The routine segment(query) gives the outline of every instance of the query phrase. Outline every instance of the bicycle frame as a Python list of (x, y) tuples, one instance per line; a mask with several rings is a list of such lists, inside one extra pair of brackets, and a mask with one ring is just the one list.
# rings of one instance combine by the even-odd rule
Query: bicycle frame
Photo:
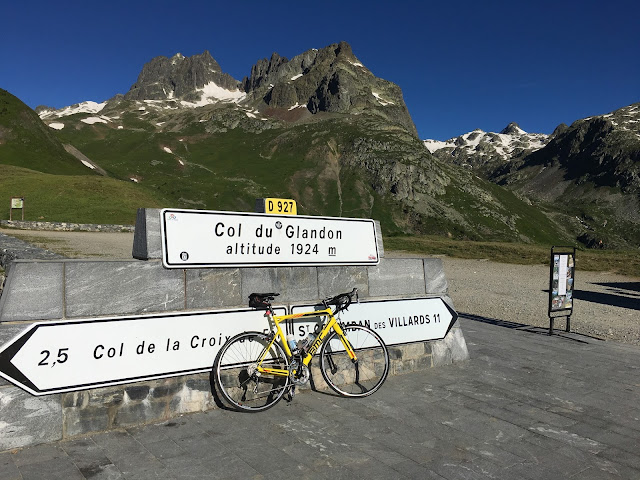
[[(273, 314), (269, 309), (264, 315), (273, 321), (276, 331), (271, 341), (262, 353), (256, 369), (260, 372), (280, 376), (289, 376), (289, 370), (271, 368), (262, 366), (262, 363), (273, 344), (279, 337), (282, 346), (288, 358), (292, 358), (293, 354), (286, 339), (286, 337), (280, 325), (281, 322), (291, 319), (310, 318), (322, 317), (326, 316), (329, 320), (325, 322), (322, 329), (307, 350), (303, 359), (303, 364), (308, 367), (314, 355), (332, 329), (336, 332), (352, 362), (357, 362), (357, 358), (352, 346), (344, 334), (343, 330), (330, 307), (323, 310), (278, 316)], [(273, 325), (271, 329), (273, 334)]]

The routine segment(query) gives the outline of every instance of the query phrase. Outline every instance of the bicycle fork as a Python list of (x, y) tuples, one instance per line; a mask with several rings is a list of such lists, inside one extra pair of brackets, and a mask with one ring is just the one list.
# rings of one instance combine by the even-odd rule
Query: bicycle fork
[[(358, 360), (354, 350), (351, 344), (347, 338), (344, 333), (343, 326), (336, 322), (336, 323), (333, 327), (338, 335), (345, 350), (351, 361), (355, 365), (356, 373), (356, 377), (359, 377)], [(331, 345), (329, 342), (326, 347), (328, 352), (327, 361), (331, 370), (332, 374), (336, 374), (338, 370), (337, 364), (334, 362), (332, 352)]]

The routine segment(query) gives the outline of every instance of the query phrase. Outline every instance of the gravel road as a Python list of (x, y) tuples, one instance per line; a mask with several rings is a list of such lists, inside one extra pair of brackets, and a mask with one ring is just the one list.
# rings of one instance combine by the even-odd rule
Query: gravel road
[[(485, 260), (470, 260), (442, 257), (449, 285), (449, 293), (458, 312), (501, 321), (548, 328), (549, 320), (547, 312), (548, 306), (549, 266), (543, 265), (523, 265), (503, 264)], [(579, 251), (576, 260), (576, 273), (574, 293), (574, 310), (571, 319), (571, 331), (604, 339), (640, 345), (640, 278), (623, 276), (605, 272), (581, 272)], [(133, 233), (56, 232), (0, 230), (1, 233), (17, 237), (71, 258), (95, 257), (106, 258), (131, 259)], [(557, 318), (554, 326), (561, 331), (565, 324), (564, 318)], [(406, 256), (400, 252), (387, 252), (387, 257)]]
[[(470, 260), (443, 258), (446, 273), (449, 283), (449, 293), (453, 300), (457, 311), (499, 320), (549, 328), (548, 309), (549, 267), (545, 265), (519, 265), (503, 264), (484, 260)], [(571, 318), (571, 330), (583, 334), (616, 341), (640, 345), (640, 278), (628, 277), (605, 272), (593, 272), (579, 271), (579, 251), (576, 256), (576, 271), (574, 289), (574, 309)], [(555, 320), (555, 328), (565, 329), (565, 320), (563, 316)]]

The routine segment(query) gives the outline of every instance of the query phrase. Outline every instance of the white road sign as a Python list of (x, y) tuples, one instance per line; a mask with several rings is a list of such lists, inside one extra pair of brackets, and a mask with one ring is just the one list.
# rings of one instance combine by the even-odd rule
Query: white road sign
[[(0, 349), (0, 376), (35, 395), (57, 393), (209, 371), (220, 347), (231, 336), (246, 330), (262, 331), (269, 327), (262, 311), (244, 309), (238, 310), (162, 314), (141, 316), (38, 323), (33, 324)], [(285, 308), (276, 308), (276, 314), (286, 314)]]
[[(219, 349), (227, 339), (243, 331), (265, 331), (268, 325), (263, 312), (250, 309), (178, 313), (34, 323), (0, 348), (0, 376), (34, 395), (44, 395), (210, 371)], [(366, 325), (377, 331), (388, 345), (393, 345), (444, 338), (457, 319), (457, 314), (440, 297), (361, 302), (351, 305), (348, 311), (342, 312), (341, 321), (347, 324), (353, 323)], [(296, 320), (285, 326), (287, 332), (300, 339), (314, 329), (314, 322)], [(294, 306), (291, 312), (313, 309), (313, 306)], [(276, 314), (284, 315), (287, 310), (283, 307), (274, 308)]]
[(369, 219), (276, 215), (230, 212), (190, 210), (162, 209), (161, 214), (161, 226), (163, 263), (166, 268), (193, 268), (227, 266), (300, 266), (339, 265), (375, 265), (379, 262), (374, 220)]
[[(366, 301), (352, 304), (347, 311), (341, 312), (340, 321), (346, 324), (359, 324), (368, 326), (377, 332), (387, 345), (395, 345), (407, 343), (440, 339), (444, 338), (457, 319), (457, 313), (445, 303), (443, 299), (439, 297), (426, 298), (400, 299), (375, 301)], [(296, 320), (287, 327), (288, 333), (293, 333), (296, 340), (304, 338), (308, 332), (318, 330), (315, 323), (304, 320)], [(310, 310), (314, 306), (293, 306), (291, 312)]]

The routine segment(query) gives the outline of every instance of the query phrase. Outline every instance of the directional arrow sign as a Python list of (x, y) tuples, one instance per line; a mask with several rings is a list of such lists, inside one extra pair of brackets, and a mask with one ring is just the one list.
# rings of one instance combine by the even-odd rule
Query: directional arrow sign
[[(219, 348), (230, 337), (243, 331), (263, 331), (267, 325), (263, 312), (250, 309), (162, 314), (34, 323), (0, 349), (0, 376), (35, 395), (51, 394), (210, 371)], [(376, 330), (388, 345), (443, 339), (457, 319), (457, 313), (438, 297), (363, 302), (351, 305), (341, 316), (341, 322), (364, 324)], [(288, 325), (287, 331), (301, 338), (315, 326), (311, 322), (297, 323)], [(313, 310), (313, 306), (295, 306), (292, 311)], [(274, 309), (276, 314), (286, 314), (286, 308)]]
[[(347, 311), (341, 312), (341, 322), (348, 324), (354, 323), (368, 326), (377, 332), (387, 345), (391, 345), (441, 339), (445, 337), (459, 316), (440, 296), (430, 298), (421, 298), (368, 301), (352, 304)], [(296, 339), (303, 338), (310, 331), (317, 330), (314, 323), (306, 321), (297, 321), (288, 327), (289, 332), (293, 332)], [(306, 306), (293, 306), (292, 312), (308, 310), (315, 307)]]
[[(262, 311), (244, 309), (236, 310), (164, 314), (34, 323), (0, 349), (0, 376), (35, 395), (44, 395), (209, 371), (220, 347), (231, 336), (246, 330), (262, 331), (268, 325)], [(286, 314), (285, 308), (277, 308), (275, 314)]]

